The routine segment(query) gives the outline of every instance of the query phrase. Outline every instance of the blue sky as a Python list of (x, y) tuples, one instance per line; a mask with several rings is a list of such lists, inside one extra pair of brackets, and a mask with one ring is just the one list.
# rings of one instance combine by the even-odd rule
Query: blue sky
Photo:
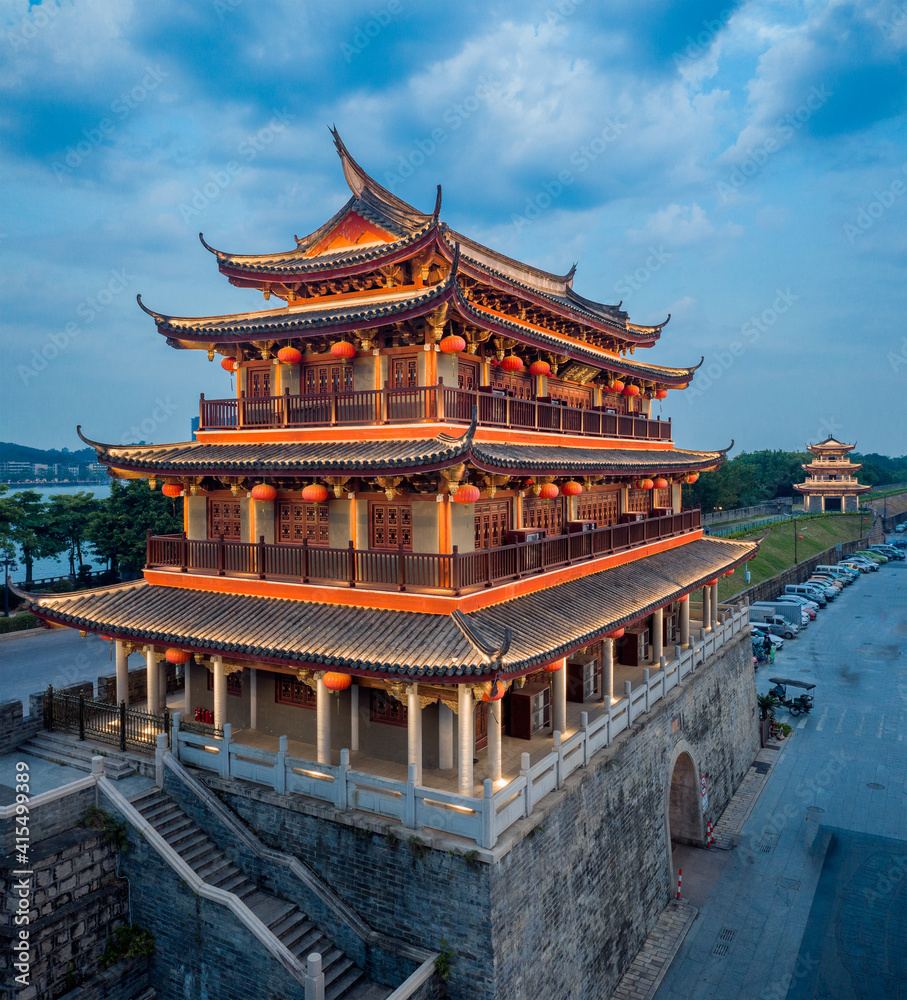
[(670, 394), (663, 407), (680, 446), (797, 449), (832, 432), (866, 451), (905, 454), (907, 255), (907, 2), (654, 2), (650, 0), (510, 2), (195, 0), (59, 0), (38, 5), (6, 0), (0, 51), (0, 88), (2, 439), (40, 447), (77, 447), (76, 423), (91, 437), (112, 442), (185, 440), (200, 391), (213, 398), (230, 395), (228, 376), (202, 353), (171, 351), (134, 299), (171, 314), (202, 315), (264, 307), (260, 294), (230, 287), (196, 237), (199, 230), (218, 249), (251, 253), (283, 250), (327, 219), (349, 197), (326, 126), (334, 124), (361, 165), (397, 194), (426, 212), (443, 184), (443, 220), (502, 252), (562, 274), (577, 260), (576, 291), (603, 302), (622, 302), (636, 323), (673, 318), (648, 358), (665, 365), (705, 363), (690, 391)]

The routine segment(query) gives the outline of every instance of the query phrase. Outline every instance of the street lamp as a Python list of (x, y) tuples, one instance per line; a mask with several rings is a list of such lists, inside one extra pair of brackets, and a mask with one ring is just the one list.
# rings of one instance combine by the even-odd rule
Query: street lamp
[(798, 539), (802, 540), (804, 536), (799, 534), (799, 530), (797, 527), (796, 519), (792, 518), (792, 525), (794, 529), (794, 566), (798, 565), (798, 558), (797, 545)]

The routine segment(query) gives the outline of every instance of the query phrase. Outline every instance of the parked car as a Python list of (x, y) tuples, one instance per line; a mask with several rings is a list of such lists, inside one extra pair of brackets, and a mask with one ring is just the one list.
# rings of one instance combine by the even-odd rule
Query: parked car
[[(907, 539), (894, 539), (890, 544), (897, 548), (902, 549), (907, 549)], [(903, 527), (902, 525), (898, 527)]]
[(903, 523), (899, 523), (895, 528), (896, 533), (902, 533), (907, 531), (907, 524)]
[(769, 627), (761, 623), (751, 623), (751, 628), (753, 632), (762, 635), (768, 634), (773, 646), (777, 650), (783, 649), (784, 643), (783, 638), (769, 631)]
[(815, 567), (815, 573), (827, 575), (838, 579), (846, 585), (851, 583), (858, 578), (859, 574), (843, 566), (840, 563), (836, 565), (819, 565)]
[(784, 593), (801, 596), (817, 603), (820, 607), (824, 608), (827, 603), (824, 593), (816, 586), (810, 586), (806, 584), (791, 584), (785, 586)]
[(870, 568), (868, 563), (858, 562), (850, 558), (839, 565), (850, 567), (856, 572), (862, 573), (864, 574), (870, 572)]
[(883, 554), (870, 550), (858, 550), (857, 554), (873, 560), (881, 565), (886, 563), (888, 560)]
[(904, 553), (894, 546), (885, 544), (878, 544), (870, 546), (870, 550), (873, 551), (879, 552), (888, 558), (903, 560), (905, 557)]
[(807, 598), (801, 595), (782, 593), (775, 600), (785, 600), (789, 602), (794, 602), (799, 604), (804, 610), (811, 611), (815, 614), (819, 609), (818, 603)]
[(827, 601), (833, 600), (839, 595), (839, 590), (827, 585), (822, 581), (821, 581), (811, 579), (806, 582), (815, 586), (823, 595)]
[(844, 590), (845, 584), (830, 574), (822, 573), (815, 573), (808, 579), (821, 583), (827, 587), (834, 590), (839, 594)]
[(860, 555), (854, 554), (848, 560), (850, 564), (856, 564), (860, 568), (868, 572), (873, 572), (878, 571), (879, 566), (876, 561)]

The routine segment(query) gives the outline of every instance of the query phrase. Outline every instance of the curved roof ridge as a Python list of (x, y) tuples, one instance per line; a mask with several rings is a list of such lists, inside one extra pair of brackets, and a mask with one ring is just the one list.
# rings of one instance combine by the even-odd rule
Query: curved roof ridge
[(505, 264), (514, 265), (522, 271), (560, 285), (563, 293), (568, 291), (570, 282), (575, 272), (576, 265), (565, 275), (557, 275), (521, 261), (494, 250), (454, 230), (442, 223), (442, 232), (455, 243), (459, 243), (478, 252), (487, 254), (493, 259)]
[(394, 212), (409, 216), (417, 216), (427, 220), (432, 218), (431, 214), (423, 213), (382, 186), (363, 169), (352, 156), (342, 140), (335, 126), (331, 126), (330, 129), (337, 152), (341, 160), (344, 176), (351, 191), (356, 198), (367, 200), (369, 194), (380, 206), (389, 208)]

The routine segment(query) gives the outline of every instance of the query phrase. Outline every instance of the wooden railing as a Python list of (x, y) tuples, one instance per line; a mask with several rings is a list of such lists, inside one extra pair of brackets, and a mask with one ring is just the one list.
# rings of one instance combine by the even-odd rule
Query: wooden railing
[(292, 395), (216, 400), (200, 399), (200, 430), (371, 425), (426, 422), (470, 423), (475, 407), (479, 425), (554, 433), (567, 433), (600, 437), (657, 440), (671, 440), (671, 423), (638, 415), (607, 413), (600, 409), (586, 409), (445, 386), (440, 379), (438, 385), (403, 388), (332, 392), (321, 395)]
[(210, 572), (220, 575), (244, 574), (262, 579), (288, 578), (304, 584), (312, 582), (406, 590), (462, 592), (509, 582), (589, 560), (688, 532), (700, 528), (700, 511), (696, 509), (626, 524), (617, 524), (577, 533), (463, 553), (455, 545), (451, 554), (417, 553), (402, 550), (355, 549), (352, 542), (345, 548), (265, 543), (263, 539), (256, 543), (218, 539), (198, 540), (179, 535), (147, 536), (147, 568)]

